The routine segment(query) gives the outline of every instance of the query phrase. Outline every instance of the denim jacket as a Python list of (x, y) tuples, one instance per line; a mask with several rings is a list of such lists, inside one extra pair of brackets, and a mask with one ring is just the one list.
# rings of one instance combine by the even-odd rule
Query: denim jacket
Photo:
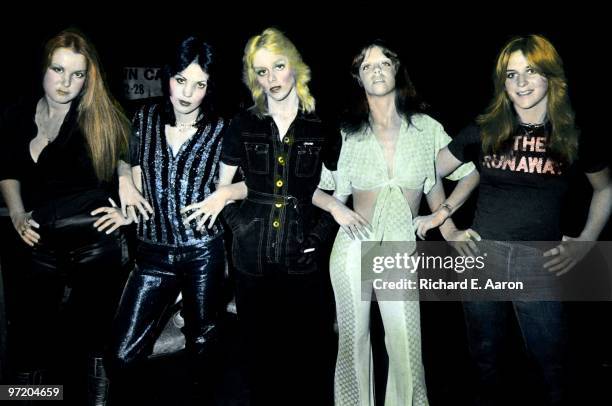
[(332, 236), (334, 223), (333, 218), (311, 204), (320, 176), (323, 162), (329, 170), (335, 170), (338, 156), (339, 132), (326, 128), (319, 118), (313, 115), (299, 113), (281, 140), (274, 120), (268, 116), (259, 116), (251, 109), (237, 115), (232, 121), (224, 138), (221, 159), (225, 164), (242, 167), (248, 192), (247, 198), (239, 203), (227, 206), (224, 210), (225, 219), (234, 232), (233, 253), (234, 263), (238, 269), (257, 274), (261, 273), (265, 263), (281, 264), (293, 269), (303, 243), (310, 235), (323, 242)]

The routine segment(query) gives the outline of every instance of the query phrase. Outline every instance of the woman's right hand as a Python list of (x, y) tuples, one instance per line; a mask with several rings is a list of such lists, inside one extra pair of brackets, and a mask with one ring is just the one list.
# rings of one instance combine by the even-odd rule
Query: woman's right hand
[(358, 213), (350, 209), (343, 203), (336, 199), (336, 201), (330, 208), (330, 213), (334, 218), (335, 220), (344, 231), (352, 239), (358, 238), (360, 233), (366, 239), (372, 231), (372, 227), (366, 219)]
[(90, 215), (95, 216), (103, 213), (105, 214), (94, 222), (93, 227), (97, 229), (98, 232), (106, 231), (106, 234), (110, 234), (117, 229), (122, 226), (131, 224), (133, 222), (132, 218), (124, 216), (121, 210), (117, 206), (113, 199), (109, 198), (112, 207), (100, 207), (91, 212)]
[(40, 225), (32, 219), (32, 211), (28, 212), (20, 212), (10, 216), (14, 227), (16, 231), (25, 243), (32, 247), (40, 241), (40, 235), (33, 229), (35, 228), (39, 229)]
[(440, 227), (450, 216), (448, 209), (443, 207), (428, 215), (422, 216), (418, 216), (413, 219), (413, 227), (418, 237), (425, 241), (426, 235), (429, 230)]

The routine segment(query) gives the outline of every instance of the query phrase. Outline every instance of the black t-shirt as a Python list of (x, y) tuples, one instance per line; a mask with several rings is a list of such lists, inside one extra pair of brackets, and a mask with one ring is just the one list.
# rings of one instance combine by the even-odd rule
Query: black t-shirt
[(548, 149), (549, 126), (533, 127), (519, 126), (509, 145), (508, 151), (497, 154), (484, 154), (478, 125), (471, 125), (464, 129), (448, 146), (451, 153), (462, 162), (474, 162), (480, 174), (480, 185), (473, 227), (484, 239), (504, 241), (557, 241), (561, 239), (561, 212), (571, 179), (580, 172), (592, 173), (604, 169), (607, 165), (605, 160), (597, 157), (593, 150), (589, 150), (584, 142), (580, 144), (578, 159), (572, 164), (563, 163), (551, 156)]
[(36, 137), (38, 130), (35, 121), (36, 109), (38, 98), (29, 102), (8, 108), (4, 113), (0, 122), (0, 180), (13, 179), (20, 181), (22, 197), (26, 210), (34, 210), (34, 218), (46, 223), (47, 216), (59, 216), (58, 212), (63, 212), (66, 216), (85, 212), (92, 206), (109, 204), (106, 198), (116, 193), (116, 183), (100, 182), (97, 177), (90, 157), (87, 142), (77, 123), (77, 107), (78, 101), (74, 101), (62, 124), (57, 138), (43, 149), (36, 162), (32, 159), (29, 146), (32, 139)]

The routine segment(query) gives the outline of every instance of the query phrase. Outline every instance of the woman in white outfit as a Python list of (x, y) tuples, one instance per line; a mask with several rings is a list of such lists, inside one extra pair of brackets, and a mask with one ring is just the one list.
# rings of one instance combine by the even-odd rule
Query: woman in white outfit
[[(443, 188), (436, 177), (435, 160), (438, 151), (446, 146), (451, 140), (437, 121), (424, 114), (406, 70), (396, 53), (378, 40), (367, 45), (353, 60), (352, 72), (365, 95), (342, 124), (343, 144), (336, 172), (323, 169), (320, 188), (335, 191), (334, 195), (315, 200), (315, 204), (331, 213), (342, 228), (336, 238), (330, 260), (330, 273), (336, 301), (339, 332), (339, 348), (335, 376), (335, 404), (344, 406), (353, 405), (365, 406), (374, 404), (373, 375), (370, 336), (370, 302), (362, 299), (362, 294), (373, 288), (361, 282), (361, 241), (414, 241), (420, 225), (412, 223), (424, 193), (433, 214), (423, 219), (423, 224), (435, 218), (443, 223), (453, 210), (444, 200)], [(386, 301), (379, 298), (378, 302), (385, 330), (385, 342), (390, 361), (384, 405), (428, 405), (421, 353), (419, 301)], [(449, 178), (462, 180), (457, 188), (479, 181), (472, 164), (459, 167)], [(443, 234), (452, 234), (454, 227), (450, 221), (440, 228)], [(353, 198), (353, 212), (344, 205), (350, 194)]]

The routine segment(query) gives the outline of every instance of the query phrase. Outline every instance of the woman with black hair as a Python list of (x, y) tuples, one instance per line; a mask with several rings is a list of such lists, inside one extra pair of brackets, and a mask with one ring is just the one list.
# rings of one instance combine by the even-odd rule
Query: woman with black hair
[(140, 219), (137, 229), (139, 244), (136, 255), (136, 265), (126, 284), (117, 313), (111, 354), (115, 370), (126, 371), (149, 355), (156, 337), (157, 326), (167, 306), (173, 303), (178, 293), (182, 293), (185, 326), (183, 330), (195, 381), (203, 380), (212, 345), (217, 337), (217, 299), (224, 270), (224, 250), (221, 225), (217, 222), (210, 228), (198, 230), (196, 223), (184, 224), (180, 209), (185, 206), (205, 199), (214, 189), (213, 181), (221, 150), (221, 137), (224, 121), (214, 116), (211, 104), (204, 101), (210, 85), (210, 75), (214, 59), (211, 47), (197, 38), (189, 37), (180, 44), (173, 57), (163, 69), (163, 85), (166, 95), (162, 102), (143, 106), (134, 116), (131, 143), (131, 176), (125, 164), (121, 166), (123, 195), (139, 198), (139, 191), (143, 195), (150, 214), (139, 210)]

